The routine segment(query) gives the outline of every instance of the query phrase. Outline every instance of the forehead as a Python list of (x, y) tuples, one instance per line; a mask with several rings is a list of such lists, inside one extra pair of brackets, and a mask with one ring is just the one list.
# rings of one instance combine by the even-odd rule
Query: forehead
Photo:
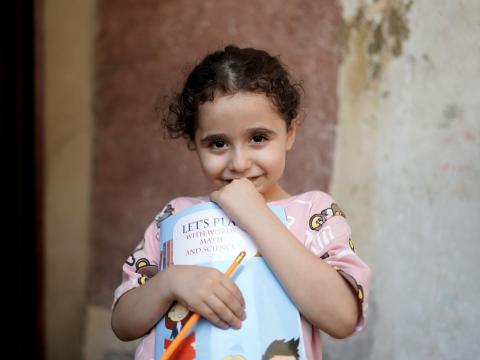
[(232, 95), (224, 95), (216, 96), (213, 101), (206, 102), (199, 106), (198, 125), (199, 130), (205, 131), (212, 127), (227, 126), (236, 126), (240, 127), (249, 126), (285, 126), (285, 122), (269, 98), (263, 93), (238, 92)]

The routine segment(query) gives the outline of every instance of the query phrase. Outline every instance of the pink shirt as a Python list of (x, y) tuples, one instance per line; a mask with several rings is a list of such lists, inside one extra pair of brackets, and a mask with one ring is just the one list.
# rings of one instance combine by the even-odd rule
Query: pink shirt
[[(275, 205), (284, 207), (287, 219), (287, 227), (304, 246), (317, 256), (337, 270), (352, 287), (356, 294), (362, 310), (356, 328), (356, 332), (364, 328), (371, 274), (369, 267), (355, 253), (353, 243), (351, 239), (351, 229), (347, 223), (344, 215), (331, 196), (321, 191), (311, 191), (278, 201), (269, 202), (269, 205)], [(127, 291), (144, 283), (158, 271), (161, 251), (159, 233), (155, 220), (150, 224), (145, 232), (144, 238), (127, 259), (123, 267), (123, 281), (115, 291), (113, 305)], [(302, 324), (303, 340), (308, 360), (322, 360), (322, 348), (319, 330), (315, 328), (302, 317)], [(155, 327), (143, 337), (135, 353), (135, 360), (149, 360), (154, 359)], [(156, 219), (171, 211), (178, 211), (208, 200), (206, 197), (181, 197), (173, 200), (157, 215)]]

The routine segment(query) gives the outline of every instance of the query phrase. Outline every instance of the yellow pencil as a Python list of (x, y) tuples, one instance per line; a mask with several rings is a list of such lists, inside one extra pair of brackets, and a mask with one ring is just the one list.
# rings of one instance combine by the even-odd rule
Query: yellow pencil
[[(178, 347), (181, 343), (183, 339), (190, 329), (199, 319), (201, 315), (194, 313), (186, 323), (170, 345), (166, 350), (160, 360), (168, 360)], [(225, 274), (226, 276), (230, 276), (245, 257), (247, 252), (243, 251), (238, 255), (233, 262), (226, 271)]]

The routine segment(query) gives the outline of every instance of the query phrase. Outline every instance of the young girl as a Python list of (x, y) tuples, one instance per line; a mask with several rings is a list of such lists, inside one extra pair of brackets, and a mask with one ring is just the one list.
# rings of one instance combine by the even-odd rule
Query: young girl
[[(183, 197), (172, 200), (146, 230), (144, 238), (123, 266), (123, 283), (116, 289), (111, 328), (120, 339), (126, 341), (144, 337), (136, 352), (136, 359), (152, 359), (155, 336), (154, 326), (168, 311), (175, 301), (222, 329), (240, 328), (248, 313), (241, 293), (235, 282), (215, 269), (199, 266), (173, 265), (157, 273), (161, 250), (157, 224), (164, 216), (206, 201), (214, 201), (241, 228), (253, 239), (260, 253), (301, 314), (301, 328), (307, 359), (322, 359), (319, 329), (336, 338), (344, 338), (363, 328), (370, 278), (370, 268), (356, 255), (350, 236), (350, 230), (343, 213), (328, 194), (320, 191), (312, 191), (292, 196), (278, 183), (285, 169), (286, 154), (293, 146), (299, 122), (298, 112), (299, 100), (298, 85), (294, 84), (279, 60), (264, 51), (227, 46), (224, 50), (212, 53), (193, 69), (188, 77), (183, 90), (170, 106), (164, 124), (172, 137), (185, 137), (191, 149), (195, 150), (204, 173), (215, 189), (206, 197)], [(277, 205), (284, 208), (288, 221), (287, 227), (270, 210), (269, 205)]]

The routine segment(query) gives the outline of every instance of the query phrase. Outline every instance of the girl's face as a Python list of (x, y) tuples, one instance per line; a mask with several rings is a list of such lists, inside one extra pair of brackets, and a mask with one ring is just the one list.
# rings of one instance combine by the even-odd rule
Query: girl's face
[(245, 177), (252, 181), (256, 188), (264, 197), (268, 201), (278, 200), (289, 195), (280, 186), (278, 182), (284, 171), (287, 151), (293, 146), (298, 120), (293, 120), (288, 131), (285, 122), (265, 94), (239, 92), (233, 95), (216, 96), (213, 102), (206, 102), (199, 107), (198, 126), (195, 136), (196, 150), (203, 170), (208, 179), (216, 188), (220, 188), (227, 184), (234, 179)]

